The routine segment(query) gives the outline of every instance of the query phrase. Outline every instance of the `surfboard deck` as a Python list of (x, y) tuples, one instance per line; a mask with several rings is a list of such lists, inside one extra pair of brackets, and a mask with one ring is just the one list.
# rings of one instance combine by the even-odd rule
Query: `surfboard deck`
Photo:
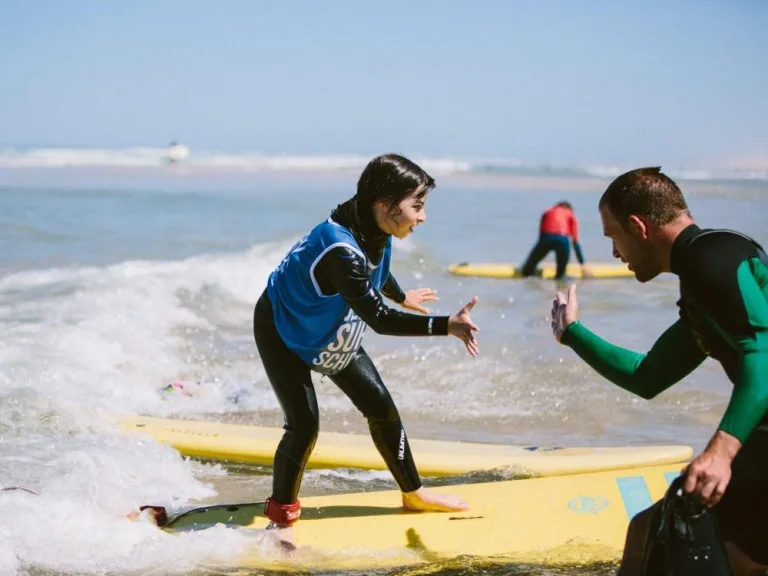
[[(624, 447), (540, 447), (408, 439), (421, 476), (444, 476), (504, 468), (523, 475), (547, 476), (687, 462), (693, 453), (691, 446), (675, 445)], [(185, 455), (199, 458), (250, 463), (271, 466), (277, 445), (283, 433), (283, 429), (203, 421), (179, 420), (137, 416), (122, 418), (123, 429), (132, 432), (149, 434), (158, 442), (171, 445)], [(321, 432), (308, 464), (309, 468), (350, 468), (376, 470), (386, 470), (386, 466), (369, 435)]]
[[(374, 569), (384, 566), (446, 561), (467, 556), (505, 562), (541, 563), (546, 565), (614, 561), (621, 556), (629, 519), (664, 496), (671, 480), (678, 475), (683, 464), (552, 477), (448, 486), (431, 490), (460, 495), (473, 508), (464, 512), (406, 512), (401, 509), (399, 491), (385, 491), (302, 498), (302, 516), (293, 528), (298, 549), (290, 558), (270, 556), (263, 551), (240, 559), (240, 565), (256, 567), (282, 562), (289, 566), (308, 562), (316, 568)], [(171, 531), (201, 530), (219, 523), (251, 529), (265, 529), (268, 520), (263, 516), (263, 502), (203, 507), (189, 511), (171, 519), (165, 529)]]
[[(520, 271), (521, 266), (510, 263), (475, 262), (475, 263), (464, 262), (449, 265), (449, 270), (452, 274), (462, 276), (507, 279), (515, 279), (522, 278)], [(633, 273), (628, 269), (626, 264), (618, 263), (587, 263), (588, 269), (592, 272), (594, 279), (625, 278), (633, 277)], [(538, 266), (535, 276), (547, 279), (554, 278), (557, 266), (553, 263), (543, 263)], [(566, 268), (566, 276), (576, 278), (582, 278), (581, 266), (577, 264), (569, 264)]]

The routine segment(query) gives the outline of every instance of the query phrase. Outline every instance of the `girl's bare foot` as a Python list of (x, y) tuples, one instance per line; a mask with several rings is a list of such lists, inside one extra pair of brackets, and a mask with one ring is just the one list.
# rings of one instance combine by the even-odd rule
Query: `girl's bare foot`
[(463, 511), (471, 509), (466, 503), (457, 496), (445, 494), (439, 494), (428, 492), (423, 486), (415, 491), (402, 494), (403, 507), (407, 510), (416, 511), (436, 511), (440, 512), (449, 511)]

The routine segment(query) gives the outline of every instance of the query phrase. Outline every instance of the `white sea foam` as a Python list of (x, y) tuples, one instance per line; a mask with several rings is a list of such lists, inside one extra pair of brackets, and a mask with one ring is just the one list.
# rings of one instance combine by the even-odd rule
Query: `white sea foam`
[[(10, 148), (0, 151), (0, 168), (59, 168), (68, 167), (147, 168), (165, 166), (170, 158), (178, 164), (205, 170), (255, 172), (360, 171), (372, 157), (353, 154), (303, 155), (267, 154), (249, 151), (232, 153), (184, 148), (184, 154), (177, 154), (178, 145), (169, 149), (146, 147), (115, 149), (41, 148), (19, 150)], [(556, 175), (612, 178), (632, 167), (626, 166), (592, 164), (578, 165), (533, 163), (514, 158), (464, 158), (436, 157), (414, 154), (409, 156), (426, 170), (436, 175), (457, 174), (518, 174), (548, 176)], [(666, 172), (677, 179), (702, 181), (717, 180), (768, 180), (768, 170), (735, 166), (728, 168), (687, 168), (665, 167)]]

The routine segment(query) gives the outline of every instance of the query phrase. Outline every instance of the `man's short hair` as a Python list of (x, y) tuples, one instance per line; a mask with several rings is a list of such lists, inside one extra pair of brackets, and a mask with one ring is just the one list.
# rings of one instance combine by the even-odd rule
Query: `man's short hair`
[(599, 208), (606, 206), (622, 226), (626, 226), (630, 215), (644, 216), (649, 222), (659, 226), (673, 222), (682, 212), (690, 216), (688, 207), (681, 191), (675, 182), (661, 171), (661, 167), (645, 167), (632, 170), (617, 177), (608, 187), (600, 199)]

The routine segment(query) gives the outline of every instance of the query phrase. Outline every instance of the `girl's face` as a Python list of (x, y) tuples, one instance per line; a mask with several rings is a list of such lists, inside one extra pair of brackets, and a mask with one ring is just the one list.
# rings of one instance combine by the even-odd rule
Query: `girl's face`
[(379, 226), (383, 231), (399, 239), (403, 239), (410, 235), (419, 224), (426, 221), (425, 205), (429, 190), (416, 189), (404, 198), (397, 205), (390, 208), (383, 202), (377, 202), (375, 206), (376, 219)]

